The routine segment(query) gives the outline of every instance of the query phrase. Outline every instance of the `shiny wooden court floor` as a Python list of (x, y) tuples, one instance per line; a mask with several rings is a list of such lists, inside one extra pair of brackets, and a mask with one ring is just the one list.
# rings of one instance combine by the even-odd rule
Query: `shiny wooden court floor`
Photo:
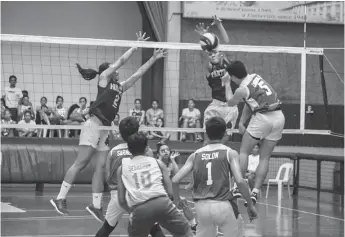
[[(68, 198), (68, 208), (70, 212), (70, 216), (65, 217), (60, 215), (55, 212), (49, 202), (50, 198), (55, 196), (59, 190), (59, 186), (53, 186), (45, 187), (44, 193), (35, 193), (33, 185), (17, 185), (13, 186), (3, 185), (1, 189), (1, 236), (38, 237), (60, 237), (71, 236), (75, 237), (94, 236), (98, 229), (102, 224), (93, 219), (86, 211), (85, 207), (92, 202), (91, 193), (91, 187), (81, 185), (72, 189)], [(271, 189), (269, 199), (261, 198), (257, 206), (259, 213), (259, 219), (249, 223), (242, 200), (239, 200), (240, 210), (246, 221), (246, 237), (263, 236), (327, 237), (344, 237), (344, 213), (339, 204), (339, 197), (328, 194), (321, 194), (320, 200), (316, 200), (316, 191), (310, 191), (300, 190), (298, 197), (288, 198), (285, 192), (281, 207), (277, 207), (276, 189)], [(127, 236), (126, 228), (129, 215), (125, 215), (111, 236)], [(105, 208), (109, 200), (109, 195), (105, 195), (104, 202)], [(186, 197), (190, 197), (190, 192), (182, 191), (182, 194)], [(193, 206), (193, 202), (189, 203)]]

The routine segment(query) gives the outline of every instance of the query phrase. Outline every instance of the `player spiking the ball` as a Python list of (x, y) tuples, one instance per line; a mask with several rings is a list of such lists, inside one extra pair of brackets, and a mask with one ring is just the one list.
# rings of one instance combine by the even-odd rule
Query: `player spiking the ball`
[[(204, 113), (204, 127), (207, 120), (213, 117), (218, 116), (224, 119), (227, 124), (227, 128), (232, 129), (235, 127), (238, 116), (238, 110), (237, 106), (229, 106), (226, 102), (225, 86), (222, 83), (221, 77), (217, 75), (211, 73), (217, 70), (224, 69), (231, 64), (224, 52), (218, 51), (219, 42), (216, 41), (219, 41), (217, 35), (214, 43), (207, 39), (205, 39), (206, 47), (203, 47), (204, 51), (208, 54), (209, 61), (208, 68), (208, 73), (206, 77), (208, 84), (212, 91), (212, 101), (206, 109)], [(223, 26), (221, 20), (217, 16), (213, 16), (213, 21), (211, 26), (217, 26), (223, 39), (225, 43), (229, 43), (229, 38), (226, 31)], [(205, 27), (204, 23), (199, 23), (196, 27), (195, 31), (201, 36), (201, 41), (202, 41), (205, 34), (209, 32), (210, 26)], [(234, 91), (238, 86), (234, 83), (230, 83)], [(229, 137), (225, 136), (223, 141), (227, 141)], [(205, 133), (205, 145), (208, 139)], [(231, 135), (228, 132), (227, 135)]]
[[(256, 176), (255, 185), (252, 191), (251, 198), (254, 204), (256, 203), (260, 188), (267, 175), (269, 166), (269, 160), (274, 149), (277, 143), (281, 138), (285, 123), (285, 117), (281, 109), (281, 103), (276, 92), (270, 84), (265, 81), (262, 77), (257, 74), (248, 74), (245, 65), (240, 61), (236, 61), (231, 63), (227, 69), (213, 72), (221, 77), (226, 89), (226, 99), (229, 106), (235, 106), (241, 102), (245, 101), (245, 103), (239, 123), (239, 131), (243, 135), (240, 150), (240, 163), (243, 176), (248, 169), (248, 157), (253, 148), (259, 141), (261, 142), (260, 157), (260, 161), (256, 171)], [(240, 87), (233, 92), (230, 85), (231, 81), (235, 82)], [(234, 196), (240, 197), (241, 196), (237, 188), (233, 192)], [(243, 125), (250, 119), (247, 128)]]

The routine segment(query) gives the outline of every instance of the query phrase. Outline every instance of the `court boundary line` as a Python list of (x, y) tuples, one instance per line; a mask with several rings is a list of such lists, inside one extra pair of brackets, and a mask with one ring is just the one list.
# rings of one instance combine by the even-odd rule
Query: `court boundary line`
[[(257, 202), (257, 204), (278, 208), (284, 209), (286, 210), (295, 211), (300, 213), (309, 214), (311, 215), (323, 217), (331, 219), (338, 220), (344, 222), (345, 222), (345, 220), (335, 217), (319, 214), (311, 212), (299, 210), (297, 209), (289, 208), (281, 206), (265, 203)], [(187, 201), (187, 202), (195, 204), (195, 202), (188, 200)], [(241, 199), (240, 199), (240, 200), (244, 201)]]

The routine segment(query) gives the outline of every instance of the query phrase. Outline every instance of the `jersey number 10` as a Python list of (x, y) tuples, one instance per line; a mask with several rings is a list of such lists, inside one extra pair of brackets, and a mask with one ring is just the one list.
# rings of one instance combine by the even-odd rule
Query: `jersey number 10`
[(137, 189), (144, 188), (148, 188), (152, 185), (151, 176), (151, 175), (149, 171), (142, 171), (144, 172), (135, 173), (134, 172), (133, 177), (135, 181), (136, 187)]

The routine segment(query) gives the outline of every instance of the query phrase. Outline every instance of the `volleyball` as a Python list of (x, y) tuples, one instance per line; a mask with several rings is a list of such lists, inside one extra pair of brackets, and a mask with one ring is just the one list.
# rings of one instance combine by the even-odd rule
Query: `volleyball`
[(219, 45), (219, 40), (217, 36), (215, 34), (211, 33), (204, 33), (200, 38), (200, 42), (201, 48), (205, 51), (211, 51), (217, 49)]

